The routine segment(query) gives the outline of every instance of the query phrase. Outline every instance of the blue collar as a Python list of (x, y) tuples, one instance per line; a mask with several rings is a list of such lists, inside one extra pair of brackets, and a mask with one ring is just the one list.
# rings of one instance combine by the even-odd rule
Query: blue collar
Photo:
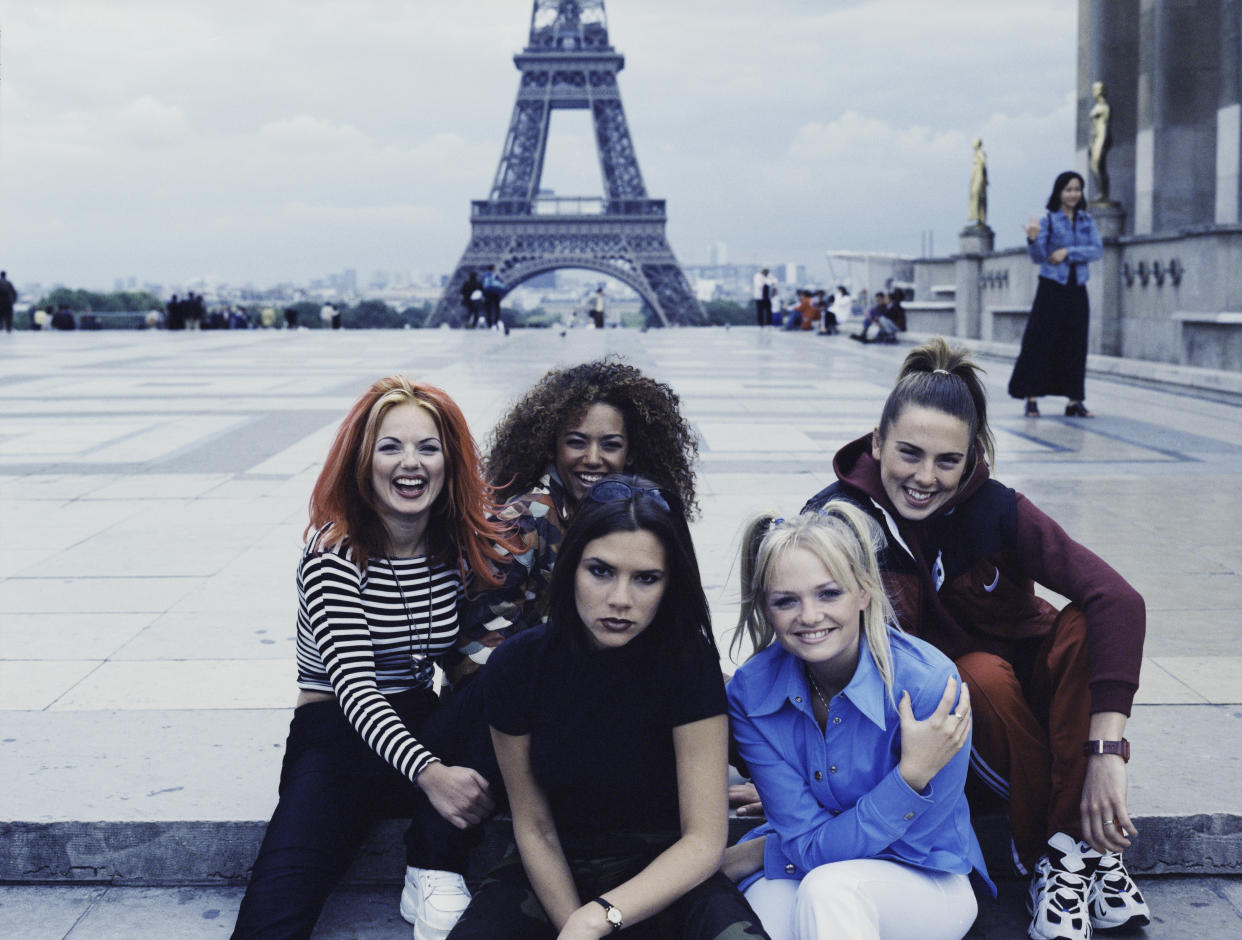
[[(762, 673), (757, 679), (767, 685), (767, 690), (754, 705), (751, 713), (755, 716), (773, 714), (788, 705), (812, 716), (812, 692), (800, 659), (785, 650), (775, 642), (757, 656), (763, 664)], [(842, 693), (861, 713), (881, 730), (886, 730), (886, 689), (864, 638), (860, 643), (859, 661), (853, 676)]]

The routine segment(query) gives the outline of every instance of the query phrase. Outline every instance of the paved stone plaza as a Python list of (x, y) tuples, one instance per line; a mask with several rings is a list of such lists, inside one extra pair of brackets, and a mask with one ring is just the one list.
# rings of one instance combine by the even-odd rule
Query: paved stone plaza
[[(449, 331), (19, 333), (0, 337), (0, 740), (5, 769), (3, 881), (216, 884), (216, 888), (14, 887), (0, 889), (0, 934), (26, 937), (201, 936), (228, 934), (241, 892), (229, 882), (243, 875), (274, 800), (282, 745), (294, 696), (294, 572), (309, 491), (337, 422), (370, 380), (397, 371), (443, 386), (460, 402), (479, 440), (514, 397), (548, 368), (614, 352), (675, 387), (701, 438), (701, 517), (693, 527), (720, 636), (728, 635), (736, 612), (735, 554), (741, 521), (756, 509), (791, 513), (832, 478), (831, 457), (837, 447), (872, 427), (907, 346), (894, 348), (755, 328), (490, 333)], [(1206, 875), (1238, 871), (1242, 798), (1242, 652), (1236, 643), (1242, 616), (1242, 407), (1088, 376), (1088, 401), (1097, 419), (1021, 418), (1021, 404), (1005, 397), (1009, 363), (988, 359), (999, 478), (1020, 490), (1133, 582), (1146, 598), (1150, 617), (1141, 689), (1128, 734), (1133, 743), (1131, 805), (1143, 834), (1130, 857), (1138, 870)], [(1161, 883), (1159, 903), (1200, 911), (1193, 931), (1149, 929), (1148, 936), (1238, 936), (1239, 883), (1203, 877)], [(341, 891), (319, 936), (397, 935), (394, 890), (359, 887)], [(988, 915), (971, 936), (1007, 936), (1002, 915)]]

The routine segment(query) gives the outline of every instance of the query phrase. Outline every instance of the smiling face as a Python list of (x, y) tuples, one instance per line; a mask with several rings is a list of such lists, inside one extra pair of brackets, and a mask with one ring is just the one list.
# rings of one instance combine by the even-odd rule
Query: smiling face
[(923, 406), (909, 405), (893, 421), (885, 438), (880, 440), (878, 430), (872, 437), (872, 455), (880, 464), (881, 483), (886, 494), (900, 515), (911, 521), (926, 519), (947, 503), (961, 483), (970, 446), (970, 430), (967, 422), (944, 412)]
[(624, 418), (620, 410), (609, 404), (597, 402), (589, 406), (579, 421), (561, 430), (557, 437), (555, 460), (556, 470), (566, 488), (571, 504), (578, 504), (593, 484), (606, 475), (621, 472), (625, 469), (629, 448)]
[(420, 405), (405, 403), (390, 408), (381, 421), (373, 450), (370, 478), (375, 508), (392, 540), (396, 545), (404, 541), (398, 536), (426, 518), (443, 490), (446, 474), (446, 462), (439, 431), (432, 415)]
[(618, 648), (627, 644), (650, 626), (659, 608), (666, 586), (665, 550), (659, 539), (648, 530), (613, 532), (587, 543), (575, 572), (575, 605), (579, 617), (586, 628), (590, 645), (595, 649)]
[(860, 614), (869, 604), (870, 595), (851, 579), (848, 584), (837, 582), (821, 559), (807, 548), (794, 547), (775, 560), (765, 594), (764, 603), (766, 617), (773, 628), (776, 640), (786, 651), (808, 663), (816, 674), (831, 678), (832, 684), (843, 685), (852, 673), (858, 657), (860, 630)]
[(1083, 193), (1083, 188), (1082, 181), (1073, 176), (1062, 189), (1059, 195), (1062, 209), (1069, 212), (1074, 211), (1081, 201)]

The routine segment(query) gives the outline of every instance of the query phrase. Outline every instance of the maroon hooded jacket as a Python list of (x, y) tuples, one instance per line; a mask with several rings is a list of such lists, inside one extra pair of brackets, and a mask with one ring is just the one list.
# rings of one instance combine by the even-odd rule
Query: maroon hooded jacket
[(1139, 678), (1145, 632), (1145, 607), (1142, 597), (1109, 565), (1078, 542), (1022, 495), (992, 479), (985, 461), (979, 458), (951, 501), (927, 519), (915, 522), (902, 518), (884, 493), (869, 434), (843, 447), (833, 459), (838, 481), (810, 499), (802, 511), (817, 511), (834, 498), (856, 503), (882, 526), (889, 542), (880, 559), (885, 584), (902, 629), (929, 642), (953, 659), (974, 651), (992, 652), (1015, 664), (1021, 677), (1032, 654), (1029, 640), (1049, 633), (1059, 611), (1033, 592), (1036, 581), (1077, 604), (1085, 616), (1090, 664), (1091, 712), (1116, 711), (1129, 715)]

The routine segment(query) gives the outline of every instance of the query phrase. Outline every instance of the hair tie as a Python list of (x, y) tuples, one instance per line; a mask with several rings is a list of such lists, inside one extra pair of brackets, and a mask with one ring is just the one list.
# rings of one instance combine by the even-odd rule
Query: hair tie
[(771, 521), (769, 525), (769, 531), (774, 529), (782, 525), (786, 520), (782, 517), (774, 517)]
[(933, 369), (933, 374), (937, 374), (952, 375), (949, 371), (941, 368)]

